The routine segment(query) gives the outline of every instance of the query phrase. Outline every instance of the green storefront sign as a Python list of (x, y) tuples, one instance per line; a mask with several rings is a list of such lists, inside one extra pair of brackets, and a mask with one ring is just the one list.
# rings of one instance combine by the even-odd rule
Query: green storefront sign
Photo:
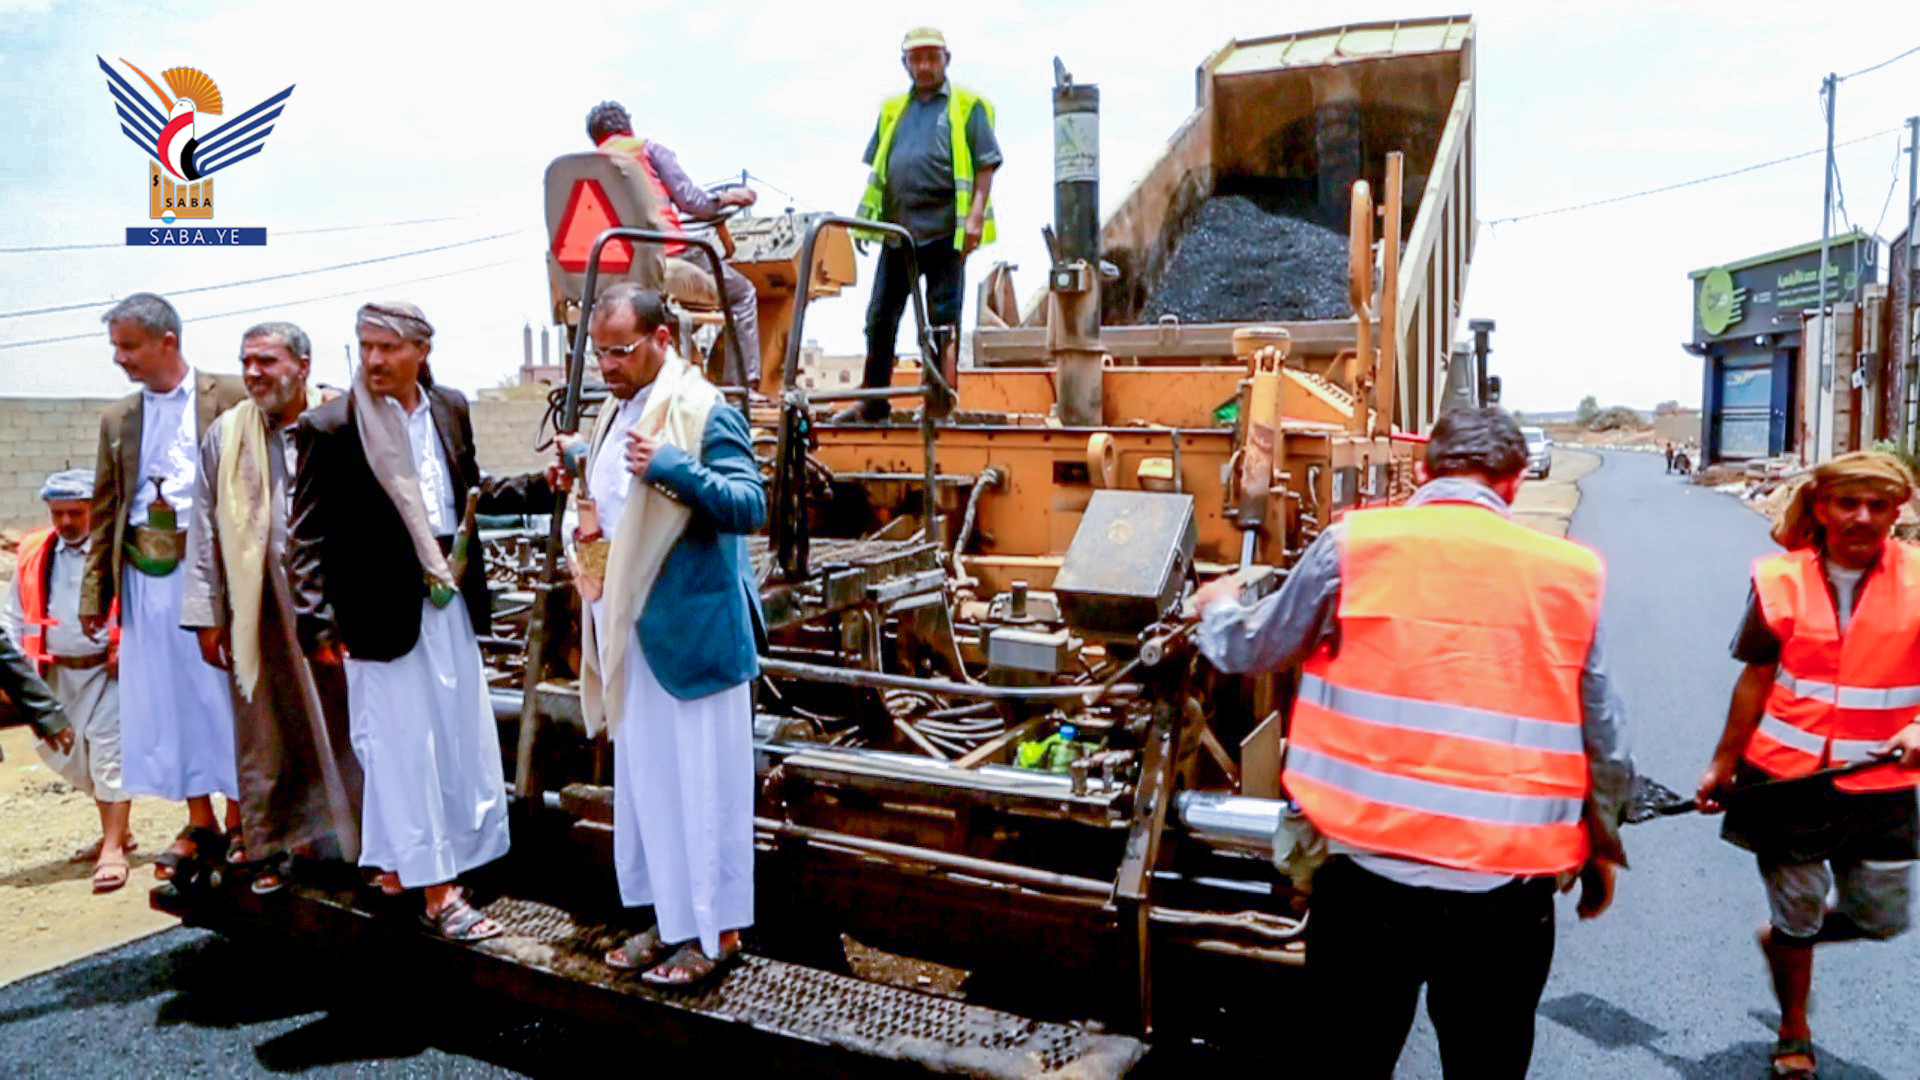
[(1827, 303), (1851, 299), (1858, 285), (1877, 281), (1877, 241), (1858, 231), (1830, 239), (1825, 289), (1820, 288), (1821, 245), (1819, 241), (1691, 273), (1695, 288), (1693, 340), (1697, 342), (1796, 330), (1800, 313), (1819, 307), (1823, 291)]

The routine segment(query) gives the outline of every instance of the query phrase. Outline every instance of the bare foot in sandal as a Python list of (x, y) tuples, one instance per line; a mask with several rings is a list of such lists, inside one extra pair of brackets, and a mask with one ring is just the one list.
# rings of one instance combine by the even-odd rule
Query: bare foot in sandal
[[(98, 862), (104, 847), (104, 839), (97, 839), (84, 848), (78, 849), (69, 857), (69, 861), (75, 863)], [(138, 850), (138, 844), (129, 833), (121, 849), (123, 853), (130, 854)]]
[(625, 939), (622, 944), (604, 954), (603, 959), (608, 966), (623, 971), (651, 968), (665, 958), (671, 947), (660, 938), (657, 926)]
[(172, 845), (154, 861), (154, 877), (162, 882), (172, 880), (182, 863), (197, 857), (203, 845), (211, 848), (219, 845), (224, 840), (219, 830), (209, 827), (196, 826), (189, 824), (176, 838)]
[(683, 944), (665, 961), (642, 974), (642, 981), (657, 987), (682, 989), (696, 987), (713, 981), (736, 960), (741, 951), (738, 931), (727, 931), (720, 936), (718, 957), (708, 957), (697, 939)]
[(503, 928), (472, 907), (465, 899), (454, 897), (436, 911), (430, 908), (421, 917), (420, 921), (427, 930), (446, 941), (462, 944), (474, 943), (496, 937), (503, 933)]
[(107, 854), (101, 857), (92, 874), (92, 890), (96, 895), (116, 891), (127, 884), (130, 873), (130, 864), (124, 855)]

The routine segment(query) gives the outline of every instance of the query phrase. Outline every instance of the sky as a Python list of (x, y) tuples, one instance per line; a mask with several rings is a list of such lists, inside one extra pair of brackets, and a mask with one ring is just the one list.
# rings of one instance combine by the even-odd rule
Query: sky
[[(98, 317), (114, 299), (145, 289), (175, 296), (188, 360), (209, 371), (236, 371), (240, 333), (269, 317), (297, 321), (313, 336), (317, 378), (344, 382), (355, 307), (369, 298), (413, 300), (435, 324), (435, 377), (471, 392), (513, 375), (522, 359), (522, 328), (549, 320), (541, 178), (552, 157), (585, 149), (584, 113), (604, 97), (625, 102), (640, 133), (670, 145), (698, 181), (759, 176), (760, 211), (853, 209), (867, 172), (860, 161), (880, 99), (905, 87), (897, 44), (910, 25), (941, 24), (953, 49), (952, 76), (994, 100), (1006, 162), (993, 187), (1001, 240), (969, 261), (970, 278), (1005, 259), (1023, 298), (1044, 280), (1040, 227), (1051, 219), (1051, 58), (1101, 89), (1102, 205), (1113, 210), (1193, 107), (1194, 67), (1228, 40), (1448, 11), (1378, 3), (1088, 2), (786, 2), (481, 5), (0, 0), (0, 113), (10, 118), (0, 166), (0, 249), (102, 244), (63, 251), (0, 251), (0, 395), (114, 395), (127, 391)], [(1920, 6), (1833, 2), (1542, 4), (1483, 4), (1477, 16), (1479, 232), (1462, 317), (1496, 319), (1493, 362), (1512, 408), (1565, 410), (1590, 393), (1606, 404), (1699, 403), (1700, 363), (1679, 348), (1691, 331), (1691, 271), (1820, 237), (1821, 157), (1606, 207), (1497, 225), (1497, 220), (1659, 187), (1821, 148), (1825, 133), (1818, 88), (1826, 72), (1852, 73), (1920, 44)], [(212, 75), (234, 113), (290, 85), (296, 88), (262, 154), (218, 174), (215, 226), (267, 226), (267, 247), (178, 250), (118, 247), (127, 226), (146, 226), (146, 157), (122, 135), (96, 56), (148, 71), (191, 65)], [(1903, 229), (1907, 192), (1903, 121), (1920, 110), (1920, 54), (1841, 84), (1836, 127), (1837, 158), (1847, 221), (1890, 238)], [(805, 333), (831, 353), (858, 353), (871, 259), (856, 286), (811, 308)], [(287, 273), (285, 280), (204, 289)]]

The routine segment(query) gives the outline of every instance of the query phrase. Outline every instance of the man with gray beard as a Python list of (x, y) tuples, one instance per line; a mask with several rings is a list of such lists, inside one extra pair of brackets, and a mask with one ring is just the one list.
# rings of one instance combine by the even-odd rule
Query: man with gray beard
[(298, 644), (285, 560), (290, 493), (297, 466), (292, 435), (299, 416), (328, 398), (308, 384), (311, 346), (307, 334), (291, 323), (268, 321), (245, 332), (240, 359), (248, 397), (220, 415), (201, 441), (181, 622), (197, 632), (204, 660), (229, 672), (236, 721), (235, 744), (241, 827), (240, 849), (229, 857), (253, 870), (253, 891), (267, 894), (285, 885), (291, 856), (358, 859), (361, 774), (348, 740), (345, 681), (339, 667), (311, 666)]

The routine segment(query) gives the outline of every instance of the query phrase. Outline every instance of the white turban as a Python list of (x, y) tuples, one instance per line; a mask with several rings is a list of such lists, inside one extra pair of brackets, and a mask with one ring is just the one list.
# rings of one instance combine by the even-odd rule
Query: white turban
[(94, 491), (95, 475), (93, 469), (77, 468), (52, 473), (48, 476), (39, 491), (39, 498), (44, 501), (80, 501), (91, 500)]

